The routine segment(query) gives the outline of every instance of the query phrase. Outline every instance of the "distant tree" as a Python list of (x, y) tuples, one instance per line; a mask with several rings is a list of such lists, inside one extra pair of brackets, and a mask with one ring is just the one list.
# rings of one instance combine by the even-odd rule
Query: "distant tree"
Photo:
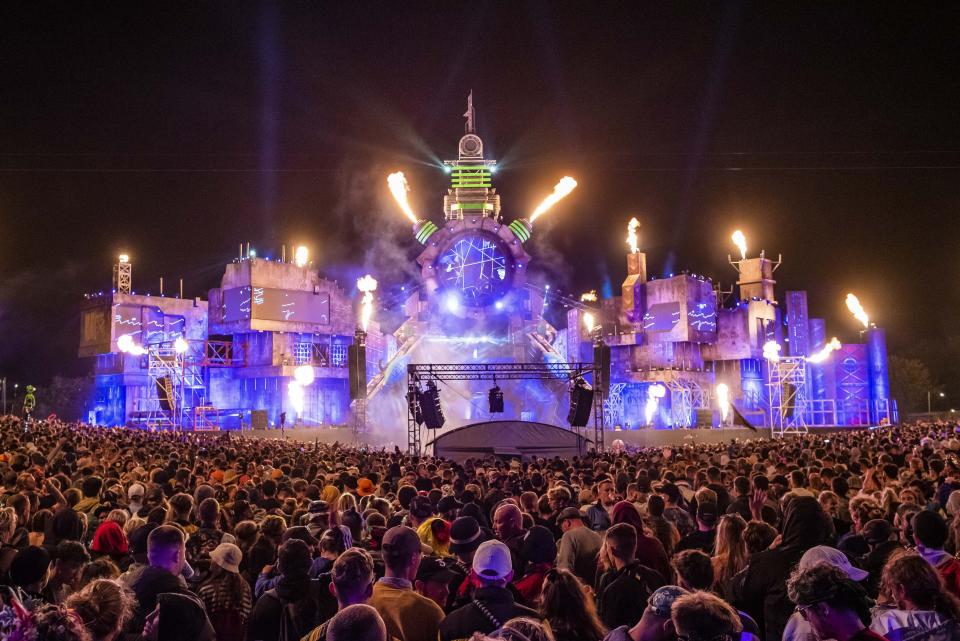
[(86, 418), (86, 411), (92, 397), (94, 389), (94, 382), (92, 377), (81, 377), (73, 378), (69, 377), (55, 376), (49, 385), (39, 386), (36, 393), (37, 399), (37, 409), (34, 413), (35, 417), (44, 418), (52, 413), (65, 420), (78, 420)]
[(889, 359), (889, 373), (891, 394), (898, 402), (901, 414), (926, 412), (928, 390), (936, 393), (938, 389), (926, 365), (918, 359), (892, 355)]

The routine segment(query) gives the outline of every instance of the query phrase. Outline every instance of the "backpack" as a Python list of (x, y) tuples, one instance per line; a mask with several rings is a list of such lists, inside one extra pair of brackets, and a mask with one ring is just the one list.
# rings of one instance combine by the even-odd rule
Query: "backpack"
[[(286, 601), (279, 596), (275, 588), (265, 592), (263, 596), (268, 596), (278, 601), (281, 607), (280, 622), (278, 637), (278, 641), (297, 641), (317, 627), (317, 607), (298, 608), (298, 602), (292, 602)], [(305, 612), (310, 620), (298, 620)]]

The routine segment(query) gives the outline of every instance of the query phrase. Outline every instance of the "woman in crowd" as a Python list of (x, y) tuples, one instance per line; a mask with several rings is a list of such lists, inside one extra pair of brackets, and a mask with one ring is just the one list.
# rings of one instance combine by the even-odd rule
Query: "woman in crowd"
[(893, 553), (883, 571), (881, 586), (880, 605), (874, 613), (871, 629), (892, 641), (939, 641), (959, 638), (960, 600), (946, 590), (942, 577), (928, 562), (915, 552), (899, 551)]
[(607, 632), (598, 617), (592, 595), (585, 585), (572, 572), (561, 569), (554, 569), (547, 572), (544, 578), (540, 609), (540, 614), (548, 623), (556, 641), (601, 641)]
[(67, 606), (78, 616), (92, 636), (92, 641), (112, 641), (120, 635), (126, 622), (131, 618), (135, 605), (134, 595), (117, 581), (106, 579), (98, 579), (72, 595), (67, 599)]
[(716, 553), (712, 560), (714, 572), (714, 591), (721, 595), (729, 595), (729, 584), (733, 577), (746, 567), (748, 560), (747, 546), (743, 536), (748, 525), (739, 514), (727, 514), (721, 517), (717, 530), (716, 545)]

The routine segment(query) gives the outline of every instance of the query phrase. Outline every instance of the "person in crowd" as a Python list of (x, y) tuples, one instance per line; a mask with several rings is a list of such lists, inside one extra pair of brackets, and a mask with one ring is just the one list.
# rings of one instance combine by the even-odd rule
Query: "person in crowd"
[[(147, 616), (142, 635), (143, 641), (215, 641), (215, 632), (203, 608), (202, 602), (191, 593), (162, 593), (157, 596), (156, 605), (153, 611)], [(260, 641), (260, 638), (253, 637), (250, 641)]]
[(612, 523), (617, 524), (625, 523), (633, 526), (637, 536), (635, 558), (639, 563), (656, 571), (664, 578), (669, 577), (670, 569), (669, 558), (662, 544), (658, 539), (647, 534), (643, 518), (634, 504), (624, 501), (620, 501), (614, 506), (612, 514)]
[(655, 570), (641, 563), (635, 556), (637, 538), (637, 531), (634, 526), (627, 523), (619, 523), (606, 530), (604, 543), (600, 553), (601, 563), (606, 569), (599, 579), (596, 592), (596, 602), (598, 617), (609, 630), (622, 626), (631, 627), (637, 623), (642, 613), (637, 610), (637, 603), (645, 603), (651, 594), (666, 583), (665, 577)]
[(205, 581), (196, 591), (197, 596), (201, 599), (216, 634), (217, 641), (243, 641), (248, 621), (253, 607), (252, 592), (250, 586), (240, 575), (241, 549), (232, 543), (223, 542), (207, 554), (210, 563)]
[(784, 523), (780, 541), (776, 548), (760, 552), (752, 556), (747, 566), (732, 582), (733, 603), (757, 622), (764, 631), (764, 639), (781, 639), (784, 627), (794, 608), (786, 592), (786, 581), (794, 567), (806, 551), (812, 547), (830, 542), (833, 534), (831, 524), (816, 499), (811, 497), (795, 497), (788, 502), (784, 514)]
[(596, 532), (585, 526), (582, 515), (578, 508), (572, 507), (566, 507), (557, 517), (556, 521), (563, 533), (559, 541), (556, 568), (571, 571), (587, 585), (592, 586), (596, 579), (598, 555), (602, 544), (602, 538)]
[(525, 532), (522, 522), (522, 513), (518, 506), (512, 503), (504, 503), (496, 509), (493, 519), (493, 528), (496, 538), (505, 544), (510, 551), (515, 575), (522, 575), (526, 561), (523, 556), (523, 543)]
[[(797, 566), (797, 571), (804, 571), (820, 563), (826, 563), (838, 569), (851, 580), (865, 587), (868, 583), (869, 575), (865, 570), (853, 566), (845, 554), (838, 549), (827, 546), (815, 546), (804, 553)], [(795, 611), (788, 620), (782, 637), (783, 641), (818, 641), (814, 630), (806, 619), (799, 612)]]
[(303, 540), (290, 538), (280, 546), (278, 560), (279, 578), (275, 585), (258, 598), (251, 614), (247, 631), (247, 639), (261, 641), (279, 641), (282, 627), (287, 627), (295, 638), (300, 638), (313, 630), (321, 621), (325, 610), (322, 602), (324, 596), (321, 592), (319, 583), (309, 577), (311, 555), (309, 546)]
[(414, 583), (414, 587), (418, 593), (430, 599), (443, 609), (447, 605), (450, 594), (450, 585), (456, 576), (453, 570), (453, 559), (431, 556), (423, 556), (419, 565)]
[[(498, 641), (555, 641), (554, 636), (547, 623), (528, 617), (518, 617), (508, 621), (501, 627), (489, 634), (486, 638)], [(481, 635), (474, 635), (474, 640)]]
[(678, 639), (689, 641), (736, 641), (742, 629), (742, 625), (736, 611), (727, 603), (711, 593), (700, 591), (678, 597), (671, 606), (671, 621)]
[(922, 510), (915, 515), (912, 520), (913, 534), (918, 553), (934, 567), (941, 575), (948, 590), (955, 595), (960, 596), (960, 559), (955, 558), (944, 550), (949, 534), (949, 530), (946, 522), (938, 513), (930, 510)]
[(385, 624), (376, 609), (364, 604), (353, 604), (339, 611), (329, 622), (326, 637), (328, 641), (387, 641), (387, 630)]
[(695, 530), (696, 526), (690, 512), (681, 505), (683, 499), (681, 491), (678, 485), (672, 482), (665, 482), (656, 489), (658, 495), (662, 496), (666, 505), (663, 512), (663, 517), (668, 521), (674, 524), (682, 538)]
[(676, 547), (675, 552), (692, 549), (700, 550), (711, 556), (714, 550), (719, 512), (717, 504), (713, 502), (700, 502), (697, 507), (696, 516), (696, 529), (680, 539)]
[(42, 594), (48, 579), (49, 570), (51, 563), (51, 556), (45, 548), (37, 546), (26, 546), (18, 551), (11, 561), (9, 572), (9, 584), (21, 602), (31, 601), (41, 603), (49, 602)]
[(748, 551), (744, 536), (747, 526), (746, 521), (737, 513), (727, 513), (721, 517), (717, 528), (716, 547), (716, 553), (712, 560), (714, 579), (713, 591), (721, 595), (729, 595), (730, 583), (735, 575), (745, 568), (748, 562)]
[(735, 478), (733, 484), (735, 494), (726, 510), (725, 514), (738, 514), (745, 522), (749, 522), (752, 518), (751, 507), (750, 509), (751, 489), (750, 479), (744, 475), (740, 475)]
[(540, 609), (540, 614), (549, 624), (556, 641), (601, 641), (608, 631), (599, 619), (593, 599), (585, 584), (572, 572), (561, 569), (554, 569), (547, 573), (544, 583)]
[[(336, 599), (338, 611), (357, 604), (366, 604), (372, 596), (375, 578), (373, 560), (369, 553), (362, 549), (352, 548), (344, 553), (337, 559), (332, 568), (330, 590)], [(330, 620), (328, 619), (304, 637), (304, 641), (329, 641), (328, 630)]]
[(748, 558), (752, 558), (756, 554), (765, 550), (769, 549), (774, 542), (778, 535), (778, 531), (773, 526), (766, 522), (753, 520), (747, 523), (744, 533), (744, 540), (747, 547), (748, 554)]
[(552, 532), (544, 526), (535, 525), (526, 531), (522, 553), (527, 562), (523, 576), (514, 580), (513, 585), (522, 598), (524, 604), (535, 609), (539, 604), (544, 575), (553, 567), (557, 555), (556, 550), (556, 544)]
[(598, 532), (604, 532), (611, 524), (611, 517), (614, 506), (617, 502), (616, 497), (616, 488), (613, 480), (607, 477), (603, 477), (596, 485), (596, 490), (597, 500), (586, 508), (585, 519), (591, 529)]
[(960, 638), (960, 600), (947, 589), (942, 576), (922, 555), (915, 552), (897, 551), (892, 554), (883, 572), (879, 607), (874, 610), (870, 629), (891, 641), (955, 641)]
[(477, 587), (470, 602), (453, 611), (444, 618), (439, 626), (440, 641), (455, 641), (470, 638), (475, 632), (488, 633), (500, 628), (505, 622), (516, 617), (528, 617), (540, 618), (537, 612), (516, 602), (512, 593), (508, 586), (513, 576), (512, 558), (508, 547), (500, 540), (491, 540), (483, 543), (478, 547), (474, 555), (471, 577)]
[(384, 536), (382, 546), (385, 574), (374, 586), (369, 604), (376, 609), (384, 621), (389, 635), (403, 641), (436, 641), (444, 614), (443, 609), (430, 599), (414, 591), (414, 584), (423, 554), (422, 542), (414, 529), (403, 525), (390, 528)]
[(659, 588), (651, 594), (646, 603), (638, 622), (633, 627), (621, 626), (611, 630), (603, 641), (675, 641), (676, 636), (671, 617), (671, 610), (673, 603), (680, 597), (691, 593), (676, 585), (667, 585)]
[(710, 557), (700, 550), (685, 550), (674, 555), (672, 563), (677, 584), (690, 591), (711, 590), (715, 583), (715, 576), (712, 562)]
[(869, 552), (859, 560), (859, 564), (869, 573), (866, 585), (869, 594), (875, 598), (878, 593), (882, 572), (892, 553), (903, 548), (895, 536), (895, 531), (893, 525), (885, 519), (875, 519), (866, 523), (863, 528), (862, 533), (869, 547)]
[(0, 508), (0, 577), (6, 576), (9, 570), (11, 561), (19, 549), (13, 543), (14, 537), (17, 527), (18, 522), (16, 510), (11, 507)]
[(148, 614), (156, 608), (158, 595), (167, 593), (188, 594), (187, 584), (182, 575), (186, 561), (185, 554), (185, 537), (182, 530), (172, 525), (163, 525), (154, 528), (149, 534), (147, 541), (147, 556), (148, 564), (129, 585), (136, 597), (138, 604), (127, 630), (134, 632), (141, 629)]
[(672, 556), (674, 549), (680, 538), (679, 532), (673, 523), (664, 518), (664, 512), (666, 505), (662, 496), (657, 494), (649, 494), (646, 503), (646, 514), (645, 523), (655, 538), (659, 540), (668, 559)]
[(864, 588), (855, 582), (841, 570), (827, 562), (819, 562), (805, 569), (799, 569), (791, 575), (787, 587), (789, 597), (796, 606), (796, 612), (807, 621), (819, 639), (832, 639), (836, 641), (883, 641), (884, 637), (871, 630), (870, 601)]
[(99, 579), (90, 583), (81, 590), (70, 595), (66, 602), (66, 606), (75, 613), (91, 635), (93, 641), (112, 641), (119, 637), (126, 623), (132, 617), (136, 604), (134, 596), (127, 588), (117, 581), (108, 579)]
[(45, 600), (51, 603), (63, 604), (68, 596), (77, 590), (82, 569), (91, 560), (91, 556), (82, 543), (75, 541), (62, 541), (54, 550), (52, 557), (53, 561), (50, 574), (43, 592)]

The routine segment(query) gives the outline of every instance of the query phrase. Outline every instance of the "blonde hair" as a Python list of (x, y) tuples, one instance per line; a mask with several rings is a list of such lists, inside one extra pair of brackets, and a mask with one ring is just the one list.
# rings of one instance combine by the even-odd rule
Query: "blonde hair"
[(340, 495), (337, 501), (337, 511), (343, 512), (351, 509), (356, 509), (357, 505), (356, 500), (352, 494), (348, 493), (345, 493)]
[(136, 606), (135, 596), (119, 582), (111, 579), (99, 579), (90, 583), (80, 591), (71, 595), (67, 601), (67, 606), (78, 614), (84, 625), (92, 634), (95, 640), (105, 639), (120, 630), (131, 617)]
[(114, 521), (122, 527), (124, 527), (129, 517), (129, 513), (124, 509), (112, 509), (108, 514), (106, 518), (107, 521)]
[(0, 509), (0, 542), (9, 542), (17, 526), (18, 519), (16, 511), (11, 507), (8, 507)]
[(132, 516), (126, 520), (123, 526), (124, 533), (129, 536), (132, 532), (134, 530), (141, 526), (146, 524), (146, 520), (138, 516)]

